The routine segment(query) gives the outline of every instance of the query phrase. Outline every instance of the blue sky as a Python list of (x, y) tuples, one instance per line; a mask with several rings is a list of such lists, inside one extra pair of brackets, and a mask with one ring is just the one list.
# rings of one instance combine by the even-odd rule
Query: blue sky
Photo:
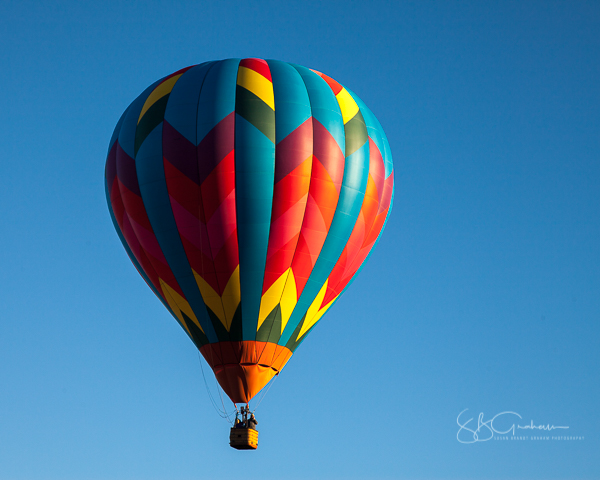
[[(600, 269), (600, 88), (600, 6), (595, 2), (224, 2), (4, 2), (0, 7), (3, 172), (0, 198), (3, 214), (0, 256), (0, 479), (212, 479), (216, 478), (297, 479), (590, 479), (599, 477)], [(261, 443), (257, 452), (237, 452), (227, 446), (228, 426), (212, 408), (194, 346), (133, 269), (113, 229), (104, 197), (103, 172), (108, 141), (121, 112), (151, 82), (184, 66), (229, 57), (275, 58), (321, 70), (356, 92), (377, 116), (387, 134), (395, 161), (396, 185), (393, 213), (374, 253), (353, 285), (300, 347), (257, 410)], [(577, 441), (494, 440), (467, 445), (457, 442), (457, 415), (466, 408), (467, 419), (513, 410), (522, 416), (521, 424), (569, 426), (568, 434), (585, 438)]]

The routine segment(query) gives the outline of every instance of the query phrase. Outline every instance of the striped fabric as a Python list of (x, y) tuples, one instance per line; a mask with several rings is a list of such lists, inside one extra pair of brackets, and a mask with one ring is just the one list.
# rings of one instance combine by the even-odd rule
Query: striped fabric
[(278, 61), (255, 59), (228, 59), (185, 68), (154, 83), (129, 106), (118, 123), (110, 143), (106, 166), (106, 192), (111, 216), (120, 239), (137, 270), (203, 354), (226, 392), (235, 403), (248, 402), (284, 365), (307, 334), (345, 290), (372, 250), (390, 213), (393, 195), (393, 166), (388, 142), (376, 118), (355, 94), (320, 72)]

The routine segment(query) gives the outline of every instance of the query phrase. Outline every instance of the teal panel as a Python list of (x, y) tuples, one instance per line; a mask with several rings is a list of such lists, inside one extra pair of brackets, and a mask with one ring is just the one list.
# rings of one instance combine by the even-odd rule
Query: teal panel
[(293, 65), (295, 69), (299, 72), (304, 82), (309, 95), (312, 115), (317, 120), (329, 131), (340, 147), (343, 154), (345, 151), (345, 135), (343, 119), (339, 105), (333, 92), (327, 83), (318, 75), (313, 72), (308, 68), (297, 65)]
[(237, 226), (239, 251), (243, 340), (255, 340), (260, 306), (270, 227), (275, 169), (275, 145), (255, 127), (238, 115), (235, 117), (235, 144), (236, 192)]
[(391, 152), (387, 138), (383, 129), (379, 121), (371, 111), (357, 95), (351, 91), (347, 89), (350, 94), (356, 102), (363, 116), (369, 136), (377, 146), (383, 157), (385, 168), (385, 177), (387, 178), (393, 170), (393, 165)]
[(206, 75), (203, 83), (198, 106), (197, 131), (196, 144), (198, 144), (218, 123), (235, 110), (235, 96), (239, 59), (230, 59), (216, 62), (215, 62)]
[(138, 179), (141, 194), (147, 214), (157, 240), (169, 266), (192, 309), (211, 343), (218, 341), (214, 328), (207, 312), (194, 276), (183, 247), (172, 211), (165, 178), (162, 150), (162, 122), (146, 137), (139, 150), (135, 159)]
[(311, 113), (310, 102), (304, 81), (296, 69), (292, 66), (284, 62), (273, 60), (267, 60), (270, 70), (273, 82), (276, 117), (276, 143), (278, 143), (286, 137), (303, 123), (311, 117)]
[(197, 125), (197, 115), (200, 93), (206, 74), (215, 62), (207, 62), (190, 69), (183, 73), (173, 88), (170, 94), (167, 108), (165, 112), (164, 119), (171, 125), (192, 144), (196, 145)]

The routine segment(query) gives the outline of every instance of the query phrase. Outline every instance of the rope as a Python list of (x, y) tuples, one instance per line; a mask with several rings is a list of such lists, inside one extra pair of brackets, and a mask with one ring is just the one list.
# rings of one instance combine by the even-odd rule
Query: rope
[[(204, 373), (202, 361), (200, 352), (198, 352), (198, 356), (204, 383), (212, 405), (215, 410), (221, 418), (225, 419), (233, 426), (234, 422), (229, 416), (239, 412), (236, 404), (234, 402), (234, 410), (231, 414), (227, 412), (222, 395), (220, 386), (215, 378), (216, 387), (219, 394), (222, 409), (219, 408), (218, 405), (214, 399), (209, 387)], [(279, 374), (279, 372), (268, 382), (268, 388), (262, 390), (262, 394), (252, 412), (255, 413), (261, 403), (266, 396)]]
[(219, 409), (217, 403), (216, 403), (208, 386), (204, 372), (200, 352), (198, 352), (198, 355), (204, 382), (210, 400), (215, 410), (221, 418), (226, 419), (229, 423), (233, 425), (233, 421), (231, 420), (229, 415), (225, 407), (218, 384), (217, 385), (217, 389), (221, 398), (221, 403), (223, 407), (223, 410)]
[(279, 373), (277, 373), (270, 381), (267, 389), (263, 391), (263, 393), (260, 398), (257, 404), (252, 411), (253, 414), (257, 409), (260, 404), (265, 397), (268, 392), (273, 384), (274, 384), (277, 377), (278, 377)]
[[(220, 386), (215, 376), (215, 382), (217, 390), (218, 391), (222, 407), (223, 407), (223, 411), (226, 414), (228, 422), (233, 426), (233, 420), (230, 418), (228, 413), (224, 404), (223, 397), (222, 395)], [(236, 406), (234, 402), (234, 406), (236, 413), (237, 411), (237, 404)]]

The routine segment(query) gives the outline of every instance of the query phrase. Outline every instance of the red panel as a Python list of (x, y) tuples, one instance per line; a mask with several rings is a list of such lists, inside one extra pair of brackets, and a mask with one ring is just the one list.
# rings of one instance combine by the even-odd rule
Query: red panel
[(385, 181), (383, 193), (379, 211), (387, 210), (390, 206), (392, 195), (394, 182), (393, 175), (393, 170)]
[(122, 201), (118, 184), (118, 181), (115, 176), (115, 179), (110, 190), (110, 199), (113, 213), (122, 233), (123, 227), (123, 218), (125, 210)]
[[(239, 256), (237, 232), (236, 202), (235, 191), (235, 155), (232, 147), (207, 176), (201, 187), (204, 214), (207, 219), (207, 226), (210, 248), (210, 252), (207, 252), (212, 258), (217, 280), (216, 292), (221, 296), (232, 274), (239, 264)], [(229, 131), (226, 124), (217, 136), (222, 137), (233, 134), (233, 130)], [(223, 121), (218, 125), (223, 125)]]
[(141, 197), (128, 189), (119, 179), (119, 189), (121, 193), (121, 198), (128, 216), (144, 229), (152, 231), (152, 228), (149, 220)]
[[(280, 180), (293, 171), (301, 164), (311, 157), (313, 150), (313, 126), (312, 119), (309, 118), (289, 134), (276, 145), (275, 183), (278, 183)], [(307, 174), (310, 175), (310, 166)]]
[[(202, 189), (203, 207), (207, 219), (211, 219), (213, 215), (219, 208), (223, 202), (235, 189), (235, 159), (234, 152), (232, 149), (218, 164), (202, 184)], [(235, 220), (235, 209), (232, 216)]]
[(284, 214), (290, 207), (294, 205), (308, 193), (310, 184), (311, 174), (312, 158), (308, 158), (289, 174), (283, 178), (274, 186), (273, 201), (273, 206), (271, 220), (272, 223), (279, 217)]
[[(310, 119), (305, 122), (276, 146), (276, 154), (275, 177), (280, 179), (274, 184), (271, 221), (267, 257), (262, 291), (263, 295), (281, 275), (292, 266), (293, 255), (305, 215), (306, 199), (309, 191), (312, 165), (312, 123)], [(286, 249), (278, 254), (280, 249)]]
[[(304, 213), (304, 208), (306, 204), (303, 202), (298, 202), (294, 208), (289, 210), (287, 215), (280, 217), (272, 227), (267, 256), (267, 264), (272, 256), (282, 248), (290, 248), (289, 244), (290, 240), (296, 239), (297, 240)], [(291, 249), (295, 250), (295, 245), (291, 245)], [(289, 264), (286, 269), (290, 266)]]
[(235, 230), (227, 240), (217, 255), (214, 259), (214, 266), (218, 278), (219, 288), (216, 293), (222, 294), (229, 279), (239, 264), (239, 255), (237, 235), (237, 230)]
[(111, 197), (111, 204), (121, 232), (138, 263), (150, 281), (152, 285), (162, 298), (166, 300), (163, 294), (157, 274), (150, 261), (141, 247), (132, 228), (128, 217), (125, 213), (124, 207), (121, 200), (120, 192), (118, 188), (118, 179), (115, 179), (113, 190)]
[(320, 228), (316, 225), (324, 225), (325, 231), (329, 230), (334, 216), (339, 198), (339, 192), (331, 181), (324, 180), (313, 178), (311, 185), (310, 196), (308, 201), (311, 207), (313, 206), (319, 211), (315, 215), (316, 219), (309, 219), (309, 223), (307, 223), (307, 228)]
[(342, 278), (335, 288), (336, 295), (340, 293), (346, 286), (358, 270), (367, 257), (384, 225), (385, 218), (387, 215), (387, 210), (378, 215), (367, 239), (356, 257), (353, 259), (352, 264), (348, 265), (342, 276)]
[(198, 183), (202, 184), (208, 176), (219, 164), (228, 155), (234, 150), (235, 138), (235, 113), (232, 112), (217, 124), (200, 142), (197, 147), (198, 173), (199, 171)]
[[(180, 172), (166, 157), (163, 162), (165, 168), (167, 189), (169, 193), (172, 211), (187, 259), (192, 269), (202, 277), (214, 290), (218, 290), (219, 286), (212, 260), (208, 234), (204, 219), (200, 186), (189, 177)], [(196, 158), (196, 148), (178, 151), (178, 164), (197, 169)]]
[(266, 292), (271, 285), (280, 278), (283, 273), (290, 267), (296, 251), (299, 235), (295, 235), (290, 241), (277, 251), (270, 257), (268, 259), (265, 271), (263, 290), (262, 295)]
[(218, 209), (210, 219), (206, 225), (210, 243), (210, 253), (212, 257), (216, 256), (230, 237), (237, 229), (236, 218), (236, 204), (235, 193), (233, 190), (230, 195), (224, 199)]
[(242, 342), (220, 342), (217, 347), (221, 353), (221, 364), (236, 364), (240, 363), (241, 354), (242, 348)]
[(369, 173), (375, 183), (375, 188), (378, 193), (378, 198), (377, 196), (378, 203), (381, 203), (381, 198), (383, 193), (383, 189), (385, 181), (385, 165), (381, 153), (373, 140), (369, 137), (370, 166), (369, 169)]
[(163, 161), (165, 171), (167, 188), (171, 197), (175, 200), (191, 214), (197, 219), (205, 221), (202, 208), (199, 200), (200, 194), (200, 188), (198, 184), (177, 170), (175, 166), (165, 157)]
[[(295, 276), (297, 293), (298, 298), (299, 298), (314, 266), (318, 253), (312, 256), (308, 248), (305, 236), (308, 232), (304, 231), (300, 236), (292, 264), (292, 268)], [(326, 234), (322, 234), (323, 238), (327, 235)]]
[(333, 219), (339, 198), (344, 169), (345, 159), (338, 145), (327, 129), (313, 118), (313, 152), (311, 176), (308, 199), (296, 250), (291, 266), (296, 280), (297, 295), (299, 299), (322, 248)]
[(221, 296), (238, 262), (235, 197), (234, 117), (231, 113), (215, 126), (196, 147), (167, 123), (163, 132), (164, 161), (166, 181), (174, 217), (187, 258), (191, 267)]
[(339, 146), (329, 131), (319, 122), (313, 118), (313, 154), (318, 160), (327, 173), (327, 177), (324, 177), (319, 171), (315, 171), (316, 166), (313, 166), (313, 171), (312, 176), (319, 178), (326, 178), (332, 182), (339, 192), (342, 183), (345, 163), (345, 158)]
[(147, 230), (136, 222), (130, 215), (129, 220), (139, 242), (144, 250), (150, 255), (157, 260), (164, 266), (168, 268), (168, 264), (157, 240), (153, 232)]

